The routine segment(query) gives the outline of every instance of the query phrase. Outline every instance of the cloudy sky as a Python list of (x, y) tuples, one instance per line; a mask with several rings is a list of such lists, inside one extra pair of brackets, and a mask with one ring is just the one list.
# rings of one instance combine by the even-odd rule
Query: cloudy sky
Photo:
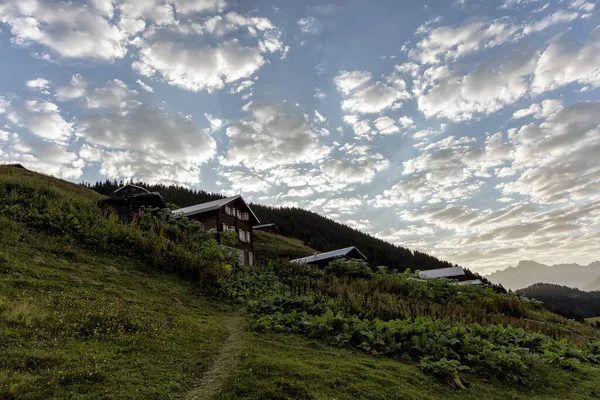
[(547, 263), (570, 262), (587, 263), (600, 258), (600, 5), (595, 0), (399, 1), (163, 0), (0, 0), (0, 163), (14, 162), (73, 181), (135, 178), (149, 182), (172, 183), (228, 194), (241, 193), (252, 201), (270, 205), (298, 206), (323, 214), (387, 241), (428, 252), (485, 274), (527, 258)]

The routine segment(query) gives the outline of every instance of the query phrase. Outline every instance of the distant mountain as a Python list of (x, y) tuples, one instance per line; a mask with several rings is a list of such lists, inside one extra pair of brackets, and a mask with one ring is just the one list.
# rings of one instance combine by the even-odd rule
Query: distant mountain
[(586, 291), (600, 291), (600, 277), (598, 277), (591, 282), (584, 286), (582, 289)]
[[(505, 288), (514, 290), (523, 288), (539, 282), (575, 287), (584, 290), (593, 290), (600, 286), (600, 261), (596, 261), (585, 266), (577, 264), (558, 264), (550, 266), (529, 260), (519, 261), (519, 264), (515, 267), (509, 267), (503, 270), (497, 271), (487, 276), (491, 282), (503, 285)], [(593, 281), (597, 281), (595, 286), (591, 285)]]
[(516, 291), (517, 294), (530, 298), (534, 298), (543, 302), (545, 307), (552, 312), (562, 315), (568, 318), (579, 319), (600, 316), (600, 291), (585, 292), (578, 289), (553, 284), (538, 283)]

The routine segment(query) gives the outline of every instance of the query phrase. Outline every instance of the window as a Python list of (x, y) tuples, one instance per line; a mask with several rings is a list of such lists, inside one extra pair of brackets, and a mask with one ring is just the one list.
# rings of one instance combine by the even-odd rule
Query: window
[(227, 225), (228, 224), (223, 223), (223, 231), (235, 231), (235, 227)]
[(236, 210), (236, 215), (238, 219), (242, 219), (242, 214), (240, 210)]
[(250, 243), (251, 239), (251, 234), (249, 231), (245, 231), (240, 229), (238, 235), (239, 235), (239, 239), (240, 241)]
[(249, 213), (242, 213), (242, 215), (241, 219), (244, 221), (248, 221), (249, 219)]
[(225, 213), (228, 215), (232, 215), (232, 211), (231, 207), (227, 206), (225, 206)]
[(245, 235), (243, 230), (239, 230), (239, 240), (241, 241), (245, 241)]

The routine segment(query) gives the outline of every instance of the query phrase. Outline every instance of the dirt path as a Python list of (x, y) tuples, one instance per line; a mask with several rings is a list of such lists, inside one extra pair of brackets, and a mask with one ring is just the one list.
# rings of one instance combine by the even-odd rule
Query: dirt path
[(184, 398), (187, 400), (198, 400), (207, 399), (216, 394), (226, 379), (237, 365), (241, 351), (243, 318), (240, 312), (238, 314), (227, 319), (224, 324), (227, 333), (227, 337), (224, 342), (215, 358), (214, 362), (206, 372), (201, 377), (194, 388), (187, 393)]

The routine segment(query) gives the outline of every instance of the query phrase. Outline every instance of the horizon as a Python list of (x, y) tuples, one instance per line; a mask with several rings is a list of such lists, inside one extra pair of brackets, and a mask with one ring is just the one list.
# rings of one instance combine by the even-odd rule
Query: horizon
[(600, 259), (600, 101), (600, 17), (597, 1), (481, 0), (430, 1), (427, 5), (389, 1), (372, 4), (365, 0), (289, 3), (265, 0), (248, 2), (229, 0), (79, 0), (72, 2), (54, 0), (6, 1), (0, 6), (0, 49), (5, 59), (0, 65), (0, 163), (15, 163), (77, 183), (111, 179), (173, 184), (227, 196), (239, 192), (251, 202), (272, 206), (294, 206), (314, 212), (393, 244), (426, 253), (485, 275), (530, 259), (543, 264), (588, 264)]

